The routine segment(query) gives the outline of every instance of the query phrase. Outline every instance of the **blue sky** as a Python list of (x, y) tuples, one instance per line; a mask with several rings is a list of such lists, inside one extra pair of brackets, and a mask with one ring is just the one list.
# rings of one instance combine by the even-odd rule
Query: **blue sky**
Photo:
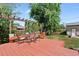
[[(68, 23), (75, 22), (79, 22), (79, 4), (77, 3), (62, 3), (61, 6), (61, 12), (60, 16), (61, 20), (60, 19), (61, 23)], [(22, 4), (17, 4), (16, 12), (17, 11), (21, 12), (22, 13), (18, 15), (19, 17), (29, 19), (30, 18), (30, 14), (29, 16), (30, 9), (29, 4), (24, 3)], [(21, 22), (19, 23), (23, 24), (25, 23)]]
[(79, 22), (79, 3), (63, 3), (61, 6), (61, 16), (60, 14), (61, 19), (61, 23), (68, 23), (75, 22)]
[(16, 11), (22, 13), (18, 15), (19, 17), (28, 19), (29, 17), (30, 8), (29, 4), (25, 3), (20, 3), (16, 4), (16, 10), (15, 8)]
[[(20, 14), (18, 14), (18, 17), (25, 18), (25, 19), (29, 19), (30, 18), (29, 15), (30, 9), (29, 4), (23, 3), (18, 3), (20, 4), (16, 4), (16, 8), (13, 10), (16, 12), (20, 12)], [(14, 21), (14, 23), (18, 23), (23, 26), (24, 26), (25, 23), (21, 21)]]

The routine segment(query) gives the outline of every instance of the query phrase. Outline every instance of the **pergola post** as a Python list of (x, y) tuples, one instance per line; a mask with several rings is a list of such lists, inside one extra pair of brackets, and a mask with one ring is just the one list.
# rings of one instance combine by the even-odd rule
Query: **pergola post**
[(13, 37), (15, 35), (13, 34), (12, 33), (12, 24), (11, 24), (13, 20), (10, 18), (9, 19), (9, 23), (10, 21), (9, 26), (9, 37)]
[(11, 20), (8, 21), (10, 21), (9, 28), (9, 32), (11, 35)]

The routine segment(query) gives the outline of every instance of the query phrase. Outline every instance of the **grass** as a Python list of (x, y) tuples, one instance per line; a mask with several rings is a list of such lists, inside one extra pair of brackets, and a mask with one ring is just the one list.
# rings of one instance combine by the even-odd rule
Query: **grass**
[(63, 40), (65, 43), (65, 47), (68, 48), (79, 48), (79, 38), (70, 38), (66, 35), (51, 35), (46, 37), (49, 39), (54, 39)]

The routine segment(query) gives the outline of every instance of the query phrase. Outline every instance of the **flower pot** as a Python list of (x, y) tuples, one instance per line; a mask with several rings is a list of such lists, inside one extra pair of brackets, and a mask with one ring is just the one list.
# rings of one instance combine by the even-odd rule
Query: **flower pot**
[(40, 32), (40, 38), (43, 39), (46, 37), (45, 32)]

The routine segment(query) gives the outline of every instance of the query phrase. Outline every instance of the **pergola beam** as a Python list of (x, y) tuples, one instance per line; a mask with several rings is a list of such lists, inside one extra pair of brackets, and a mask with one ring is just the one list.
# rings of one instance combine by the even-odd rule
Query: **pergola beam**
[(15, 20), (16, 20), (20, 21), (25, 22), (25, 21), (24, 17), (22, 20), (19, 16), (17, 19), (14, 15), (13, 17), (11, 16), (6, 16), (0, 15), (0, 18), (4, 18), (9, 20), (10, 21), (9, 28), (9, 32), (11, 35), (11, 29), (12, 31), (11, 25), (12, 27), (11, 22)]

